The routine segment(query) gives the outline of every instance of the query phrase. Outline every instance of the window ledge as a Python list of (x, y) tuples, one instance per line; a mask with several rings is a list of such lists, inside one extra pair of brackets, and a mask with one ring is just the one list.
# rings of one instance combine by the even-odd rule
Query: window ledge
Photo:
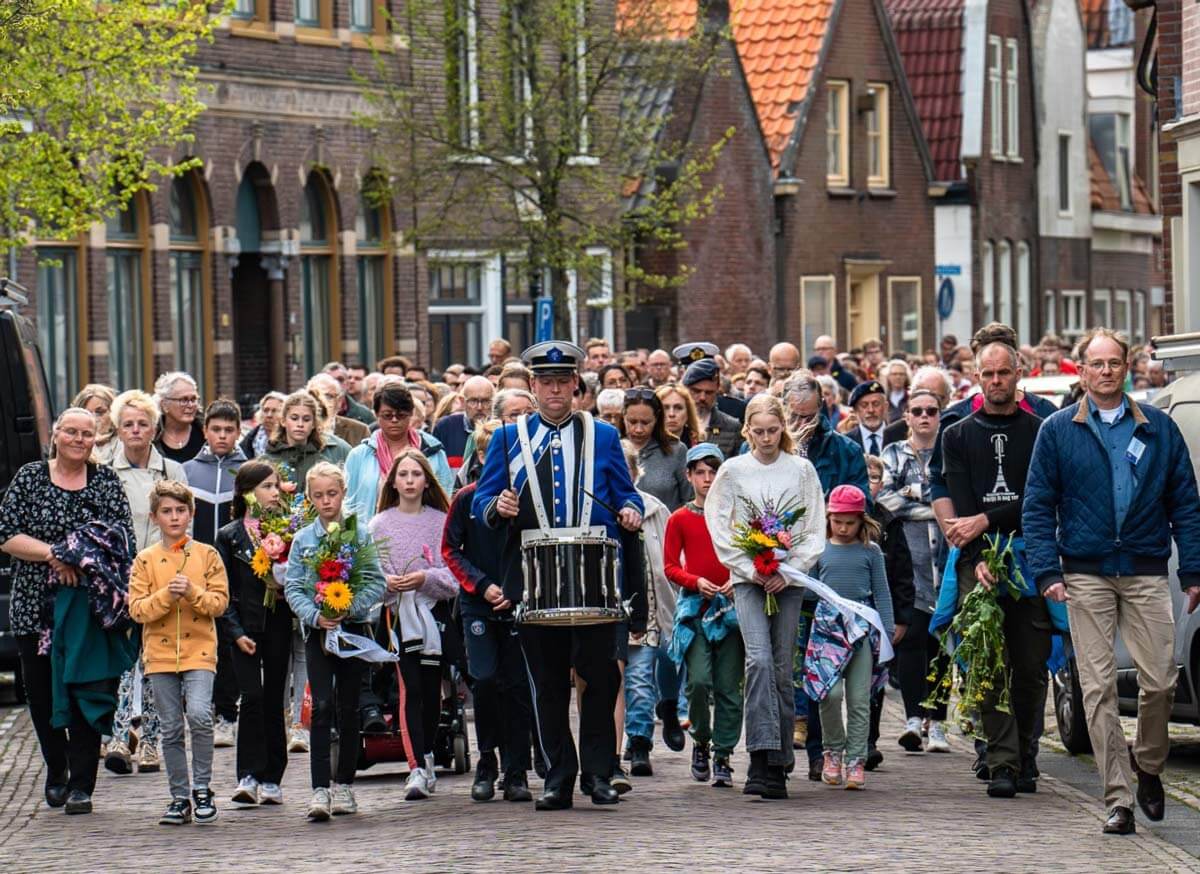
[(867, 190), (868, 196), (873, 199), (892, 199), (896, 198), (898, 193), (896, 190), (886, 186), (869, 186)]
[(278, 42), (280, 37), (270, 22), (242, 19), (230, 19), (230, 33), (234, 36)]
[(568, 166), (598, 166), (600, 162), (599, 158), (589, 155), (576, 155), (568, 158)]
[(297, 26), (295, 32), (295, 39), (298, 44), (303, 44), (333, 47), (342, 47), (342, 41), (333, 31), (317, 28), (310, 28)]
[(1011, 163), (1018, 164), (1023, 163), (1023, 158), (1019, 155), (1007, 155), (1006, 160)]
[(352, 49), (390, 52), (402, 47), (397, 42), (391, 35), (385, 34), (358, 32), (351, 32), (350, 44)]
[(856, 197), (859, 193), (856, 189), (839, 185), (830, 184), (827, 188), (828, 197), (846, 199)]

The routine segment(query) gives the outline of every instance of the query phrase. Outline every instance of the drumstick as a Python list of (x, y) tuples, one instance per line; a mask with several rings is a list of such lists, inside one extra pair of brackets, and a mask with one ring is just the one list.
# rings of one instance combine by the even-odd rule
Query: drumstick
[(619, 511), (610, 504), (600, 499), (585, 488), (582, 488), (583, 493), (597, 503), (603, 508), (609, 511), (615, 518), (619, 516)]

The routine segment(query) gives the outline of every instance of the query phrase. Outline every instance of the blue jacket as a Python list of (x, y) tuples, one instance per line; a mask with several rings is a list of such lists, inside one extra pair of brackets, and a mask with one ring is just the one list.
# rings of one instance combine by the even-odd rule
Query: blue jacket
[[(345, 461), (345, 472), (347, 483), (347, 494), (345, 500), (345, 513), (357, 515), (364, 528), (375, 514), (378, 500), (381, 475), (377, 454), (377, 441), (383, 438), (378, 429), (350, 451)], [(448, 496), (453, 492), (453, 476), (442, 443), (429, 432), (420, 431), (421, 449), (429, 462), (436, 478)]]
[(865, 457), (862, 448), (851, 439), (834, 431), (823, 411), (820, 417), (820, 423), (811, 438), (807, 450), (807, 457), (817, 471), (822, 490), (827, 498), (834, 486), (845, 484), (854, 485), (865, 494), (869, 507), (872, 503)]
[(1031, 570), (1040, 591), (1061, 580), (1064, 572), (1114, 576), (1166, 574), (1174, 535), (1179, 557), (1179, 579), (1182, 587), (1200, 586), (1200, 499), (1188, 448), (1177, 425), (1161, 410), (1126, 399), (1136, 423), (1134, 434), (1146, 447), (1135, 469), (1136, 491), (1121, 529), (1116, 530), (1112, 479), (1108, 451), (1087, 424), (1088, 402), (1086, 395), (1080, 402), (1054, 414), (1042, 426), (1035, 445), (1023, 506), (1023, 531)]
[[(293, 540), (284, 585), (284, 594), (289, 606), (299, 621), (302, 633), (306, 638), (310, 629), (318, 627), (320, 609), (315, 602), (317, 577), (315, 571), (306, 565), (304, 560), (318, 549), (327, 529), (319, 518), (295, 533)], [(385, 581), (378, 561), (372, 561), (362, 570), (367, 585), (354, 596), (347, 618), (348, 622), (362, 622), (368, 618), (372, 610), (381, 600), (385, 591)], [(360, 543), (371, 538), (365, 523), (358, 519), (358, 539)]]

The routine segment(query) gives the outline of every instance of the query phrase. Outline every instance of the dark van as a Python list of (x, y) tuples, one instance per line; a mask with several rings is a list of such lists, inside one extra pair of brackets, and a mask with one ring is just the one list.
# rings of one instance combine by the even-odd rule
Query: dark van
[[(54, 415), (35, 327), (30, 320), (19, 314), (18, 307), (28, 302), (23, 288), (7, 278), (0, 278), (0, 500), (21, 465), (47, 458)], [(16, 642), (10, 632), (9, 610), (11, 593), (11, 572), (8, 555), (0, 552), (0, 671), (14, 671), (17, 675), (16, 693), (23, 696)]]

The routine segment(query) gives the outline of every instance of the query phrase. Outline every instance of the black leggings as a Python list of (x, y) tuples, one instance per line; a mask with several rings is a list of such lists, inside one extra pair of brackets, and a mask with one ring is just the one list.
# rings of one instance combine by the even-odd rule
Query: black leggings
[[(326, 653), (323, 647), (325, 632), (314, 628), (309, 633), (305, 646), (307, 670), (312, 699), (310, 758), (312, 788), (329, 787), (331, 774), (330, 752), (331, 734), (335, 713), (334, 697), (336, 693), (336, 714), (339, 733), (339, 758), (337, 772), (334, 776), (336, 782), (348, 785), (353, 783), (359, 755), (360, 738), (358, 712), (359, 692), (367, 663), (357, 658), (341, 658)], [(356, 633), (364, 633), (361, 628), (351, 628)]]
[(413, 751), (418, 758), (417, 767), (423, 767), (423, 756), (433, 752), (441, 708), (442, 669), (440, 664), (423, 664), (421, 653), (401, 653), (399, 664), (405, 694), (404, 717)]
[[(72, 698), (70, 731), (51, 727), (53, 708), (51, 657), (37, 654), (39, 635), (19, 635), (17, 641), (24, 686), (30, 714), (48, 772), (47, 783), (66, 784), (70, 790), (79, 790), (89, 795), (93, 794), (96, 784), (101, 736), (84, 717)], [(116, 679), (93, 684), (114, 694), (114, 704), (117, 683)]]
[(939, 642), (929, 631), (930, 614), (915, 608), (912, 612), (913, 619), (901, 641), (896, 645), (896, 673), (904, 702), (906, 718), (929, 717), (938, 721), (945, 721), (947, 713), (946, 705), (942, 704), (932, 710), (921, 707), (921, 702), (925, 701), (931, 691), (928, 687), (927, 677), (930, 666), (938, 652)]

